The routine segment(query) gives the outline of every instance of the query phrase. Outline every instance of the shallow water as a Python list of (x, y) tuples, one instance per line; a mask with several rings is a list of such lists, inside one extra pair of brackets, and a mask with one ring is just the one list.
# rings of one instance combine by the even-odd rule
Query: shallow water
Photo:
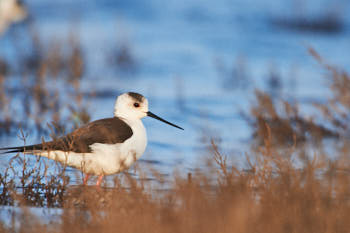
[[(48, 42), (55, 38), (66, 38), (68, 33), (73, 29), (81, 41), (83, 50), (88, 62), (86, 66), (88, 70), (82, 80), (83, 91), (89, 93), (93, 91), (99, 93), (98, 97), (88, 98), (90, 114), (93, 120), (112, 116), (115, 97), (122, 92), (131, 91), (142, 93), (149, 99), (151, 111), (183, 127), (186, 131), (181, 131), (151, 119), (143, 119), (147, 130), (149, 143), (143, 159), (158, 162), (154, 164), (166, 173), (177, 167), (190, 169), (204, 162), (211, 136), (218, 141), (224, 153), (240, 165), (249, 146), (252, 132), (245, 120), (240, 116), (241, 112), (249, 113), (250, 106), (254, 101), (254, 90), (258, 88), (266, 91), (275, 92), (277, 96), (301, 102), (300, 109), (304, 114), (312, 114), (311, 102), (316, 101), (324, 101), (329, 94), (325, 72), (307, 52), (307, 46), (312, 46), (331, 63), (347, 69), (349, 62), (349, 30), (350, 17), (345, 14), (350, 8), (346, 1), (324, 1), (323, 5), (316, 1), (311, 1), (306, 5), (302, 6), (304, 14), (311, 17), (320, 15), (334, 6), (344, 24), (343, 30), (335, 34), (297, 31), (279, 27), (272, 23), (273, 19), (294, 18), (299, 15), (298, 7), (291, 1), (260, 1), (256, 0), (244, 1), (172, 1), (165, 3), (159, 0), (143, 1), (138, 0), (126, 1), (54, 1), (34, 0), (27, 3), (40, 33)], [(109, 61), (110, 49), (123, 44), (129, 47), (136, 66), (135, 71), (127, 73), (116, 69)], [(278, 75), (281, 88), (271, 89), (268, 84), (269, 75), (271, 70)], [(0, 139), (0, 146), (20, 145), (23, 143), (16, 137)], [(0, 43), (3, 52), (9, 54), (7, 47), (10, 39), (5, 36)], [(39, 138), (29, 135), (27, 143), (37, 143)], [(15, 77), (11, 83), (14, 88), (20, 86)], [(0, 163), (2, 167), (6, 167), (8, 155)], [(235, 76), (231, 76), (234, 68), (242, 70)]]

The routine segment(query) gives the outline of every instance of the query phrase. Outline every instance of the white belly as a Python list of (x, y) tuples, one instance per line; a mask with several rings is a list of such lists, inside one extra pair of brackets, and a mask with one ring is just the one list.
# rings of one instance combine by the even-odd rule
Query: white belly
[(122, 143), (112, 144), (107, 144), (95, 143), (90, 146), (92, 153), (80, 153), (59, 151), (41, 152), (35, 154), (53, 159), (67, 165), (81, 170), (85, 173), (97, 175), (108, 175), (120, 172), (128, 168), (144, 153), (147, 143), (147, 137), (145, 129), (141, 121), (131, 124), (130, 123), (134, 135)]

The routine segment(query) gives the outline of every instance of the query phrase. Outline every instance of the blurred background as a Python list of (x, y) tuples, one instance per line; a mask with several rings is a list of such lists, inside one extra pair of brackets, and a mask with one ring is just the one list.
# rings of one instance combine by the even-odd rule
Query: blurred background
[[(181, 131), (151, 119), (143, 119), (148, 135), (149, 143), (141, 162), (154, 165), (166, 174), (177, 167), (186, 171), (201, 165), (205, 159), (212, 138), (229, 158), (239, 164), (252, 144), (255, 132), (250, 118), (252, 107), (257, 104), (256, 89), (269, 94), (272, 100), (283, 99), (291, 103), (298, 103), (298, 112), (306, 118), (317, 116), (314, 105), (324, 103), (331, 95), (325, 69), (308, 52), (312, 46), (330, 64), (340, 66), (349, 72), (350, 54), (350, 29), (349, 2), (345, 0), (278, 0), (198, 1), (123, 0), (59, 1), (37, 0), (26, 1), (0, 0), (0, 147), (17, 146), (40, 142), (42, 137), (49, 140), (53, 133), (68, 132), (85, 122), (112, 116), (115, 99), (119, 94), (129, 91), (139, 92), (149, 99), (151, 111), (186, 129)], [(0, 166), (5, 169), (12, 154), (0, 158)]]

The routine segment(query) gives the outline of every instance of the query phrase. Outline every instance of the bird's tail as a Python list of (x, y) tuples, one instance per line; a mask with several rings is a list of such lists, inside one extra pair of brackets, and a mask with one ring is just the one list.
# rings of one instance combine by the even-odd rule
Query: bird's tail
[(35, 144), (37, 145), (32, 145), (16, 147), (10, 147), (0, 148), (0, 154), (14, 153), (25, 152), (30, 152), (36, 150), (41, 150), (42, 148), (42, 144)]

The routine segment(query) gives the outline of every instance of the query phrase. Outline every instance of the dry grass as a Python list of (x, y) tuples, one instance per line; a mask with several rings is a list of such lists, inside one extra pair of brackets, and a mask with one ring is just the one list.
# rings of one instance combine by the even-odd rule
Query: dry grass
[(329, 64), (313, 49), (309, 47), (309, 52), (315, 59), (327, 72), (327, 80), (330, 84), (330, 89), (332, 94), (329, 98), (326, 103), (314, 103), (313, 106), (317, 114), (309, 116), (303, 116), (299, 111), (299, 103), (291, 102), (284, 100), (271, 98), (271, 95), (258, 90), (256, 92), (256, 102), (252, 107), (250, 113), (244, 116), (252, 127), (254, 131), (254, 136), (258, 145), (263, 144), (265, 139), (269, 136), (273, 145), (286, 145), (291, 146), (297, 143), (299, 147), (303, 144), (311, 144), (318, 145), (328, 138), (337, 139), (339, 143), (347, 144), (346, 138), (348, 138), (350, 113), (350, 97), (349, 93), (350, 85), (350, 77), (348, 73), (341, 69)]
[[(18, 128), (28, 131), (36, 131), (39, 136), (46, 135), (50, 133), (46, 128), (46, 119), (52, 119), (58, 127), (70, 130), (80, 124), (88, 122), (90, 118), (86, 108), (86, 103), (82, 101), (84, 93), (81, 89), (81, 81), (85, 74), (85, 57), (81, 47), (79, 39), (76, 35), (72, 34), (61, 40), (53, 39), (49, 42), (43, 40), (40, 33), (36, 30), (35, 23), (28, 28), (29, 32), (26, 36), (28, 41), (19, 40), (15, 35), (12, 49), (14, 54), (0, 58), (0, 134), (5, 136), (17, 134)], [(72, 119), (73, 125), (67, 125), (68, 119)], [(14, 79), (18, 84), (15, 86), (11, 85)], [(16, 41), (23, 41), (23, 43), (16, 43)]]

